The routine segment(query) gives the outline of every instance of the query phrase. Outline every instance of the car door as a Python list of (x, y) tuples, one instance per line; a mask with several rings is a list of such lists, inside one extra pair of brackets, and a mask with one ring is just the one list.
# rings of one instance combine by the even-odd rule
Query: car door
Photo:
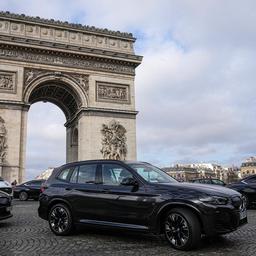
[(36, 180), (32, 181), (28, 183), (27, 182), (27, 186), (29, 189), (29, 193), (30, 197), (35, 198), (39, 197), (40, 191), (41, 186), (42, 182), (41, 180)]
[(138, 186), (130, 186), (122, 185), (121, 183), (124, 178), (131, 177), (136, 179), (131, 171), (124, 167), (118, 164), (106, 163), (101, 164), (101, 177), (102, 181), (99, 185), (100, 194), (98, 196), (100, 197), (102, 206), (101, 213), (101, 220), (106, 221), (127, 224), (140, 225), (142, 229), (149, 225), (148, 221), (150, 213), (153, 211), (153, 204), (149, 194), (145, 190), (143, 183), (137, 179)]
[(69, 190), (66, 196), (74, 209), (75, 217), (78, 221), (82, 222), (86, 220), (97, 220), (99, 215), (101, 211), (101, 207), (100, 203), (98, 199), (97, 173), (97, 164), (84, 164), (78, 165), (73, 169), (73, 172), (70, 178), (69, 184), (66, 190)]

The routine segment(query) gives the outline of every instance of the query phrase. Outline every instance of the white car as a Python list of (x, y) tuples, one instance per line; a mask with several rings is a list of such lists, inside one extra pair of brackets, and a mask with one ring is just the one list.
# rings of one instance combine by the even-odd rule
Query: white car
[(3, 179), (3, 178), (0, 177), (0, 191), (6, 192), (7, 193), (12, 196), (13, 194), (13, 190), (11, 184)]

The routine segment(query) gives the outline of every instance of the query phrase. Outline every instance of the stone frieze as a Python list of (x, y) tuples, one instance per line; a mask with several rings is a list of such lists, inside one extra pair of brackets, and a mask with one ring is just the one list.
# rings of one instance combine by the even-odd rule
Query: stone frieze
[(96, 100), (99, 101), (105, 101), (109, 102), (109, 101), (113, 102), (126, 103), (130, 103), (129, 86), (127, 85), (116, 84), (112, 83), (96, 82)]
[(65, 66), (69, 67), (82, 68), (86, 69), (117, 73), (133, 75), (135, 74), (135, 67), (129, 65), (124, 62), (117, 63), (103, 59), (97, 58), (88, 58), (85, 56), (71, 56), (59, 53), (60, 52), (42, 51), (31, 51), (18, 48), (7, 48), (0, 45), (0, 58), (18, 61), (23, 61), (35, 63), (39, 63), (51, 65)]
[(2, 71), (0, 71), (0, 92), (11, 93), (15, 93), (16, 91), (16, 73), (12, 72)]

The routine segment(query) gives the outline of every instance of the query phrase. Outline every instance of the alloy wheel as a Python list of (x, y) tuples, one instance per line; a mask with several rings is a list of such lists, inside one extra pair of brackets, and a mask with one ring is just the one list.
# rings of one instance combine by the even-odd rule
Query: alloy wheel
[(27, 192), (22, 191), (19, 195), (19, 199), (22, 201), (26, 201), (28, 199), (28, 195)]
[(58, 206), (56, 207), (54, 207), (50, 214), (49, 219), (49, 223), (52, 229), (55, 233), (61, 234), (67, 231), (70, 225), (69, 215), (67, 211), (64, 207)]
[(177, 248), (182, 247), (186, 245), (189, 239), (190, 234), (189, 229), (188, 223), (186, 219), (180, 214), (176, 213), (170, 213), (165, 222), (165, 233), (167, 238), (172, 245)]

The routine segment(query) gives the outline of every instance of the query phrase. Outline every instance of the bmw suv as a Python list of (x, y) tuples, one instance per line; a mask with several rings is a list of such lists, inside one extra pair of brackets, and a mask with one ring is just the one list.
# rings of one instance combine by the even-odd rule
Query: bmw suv
[(247, 222), (246, 210), (244, 206), (244, 200), (240, 193), (224, 187), (189, 183), (180, 183), (160, 169), (148, 163), (110, 160), (93, 160), (67, 164), (55, 169), (50, 177), (43, 186), (39, 200), (40, 204), (38, 211), (40, 217), (48, 221), (51, 231), (57, 235), (70, 235), (76, 225), (81, 224), (92, 226), (122, 229), (163, 234), (172, 247), (182, 250), (189, 250), (198, 246), (202, 235), (212, 236), (231, 232)]

